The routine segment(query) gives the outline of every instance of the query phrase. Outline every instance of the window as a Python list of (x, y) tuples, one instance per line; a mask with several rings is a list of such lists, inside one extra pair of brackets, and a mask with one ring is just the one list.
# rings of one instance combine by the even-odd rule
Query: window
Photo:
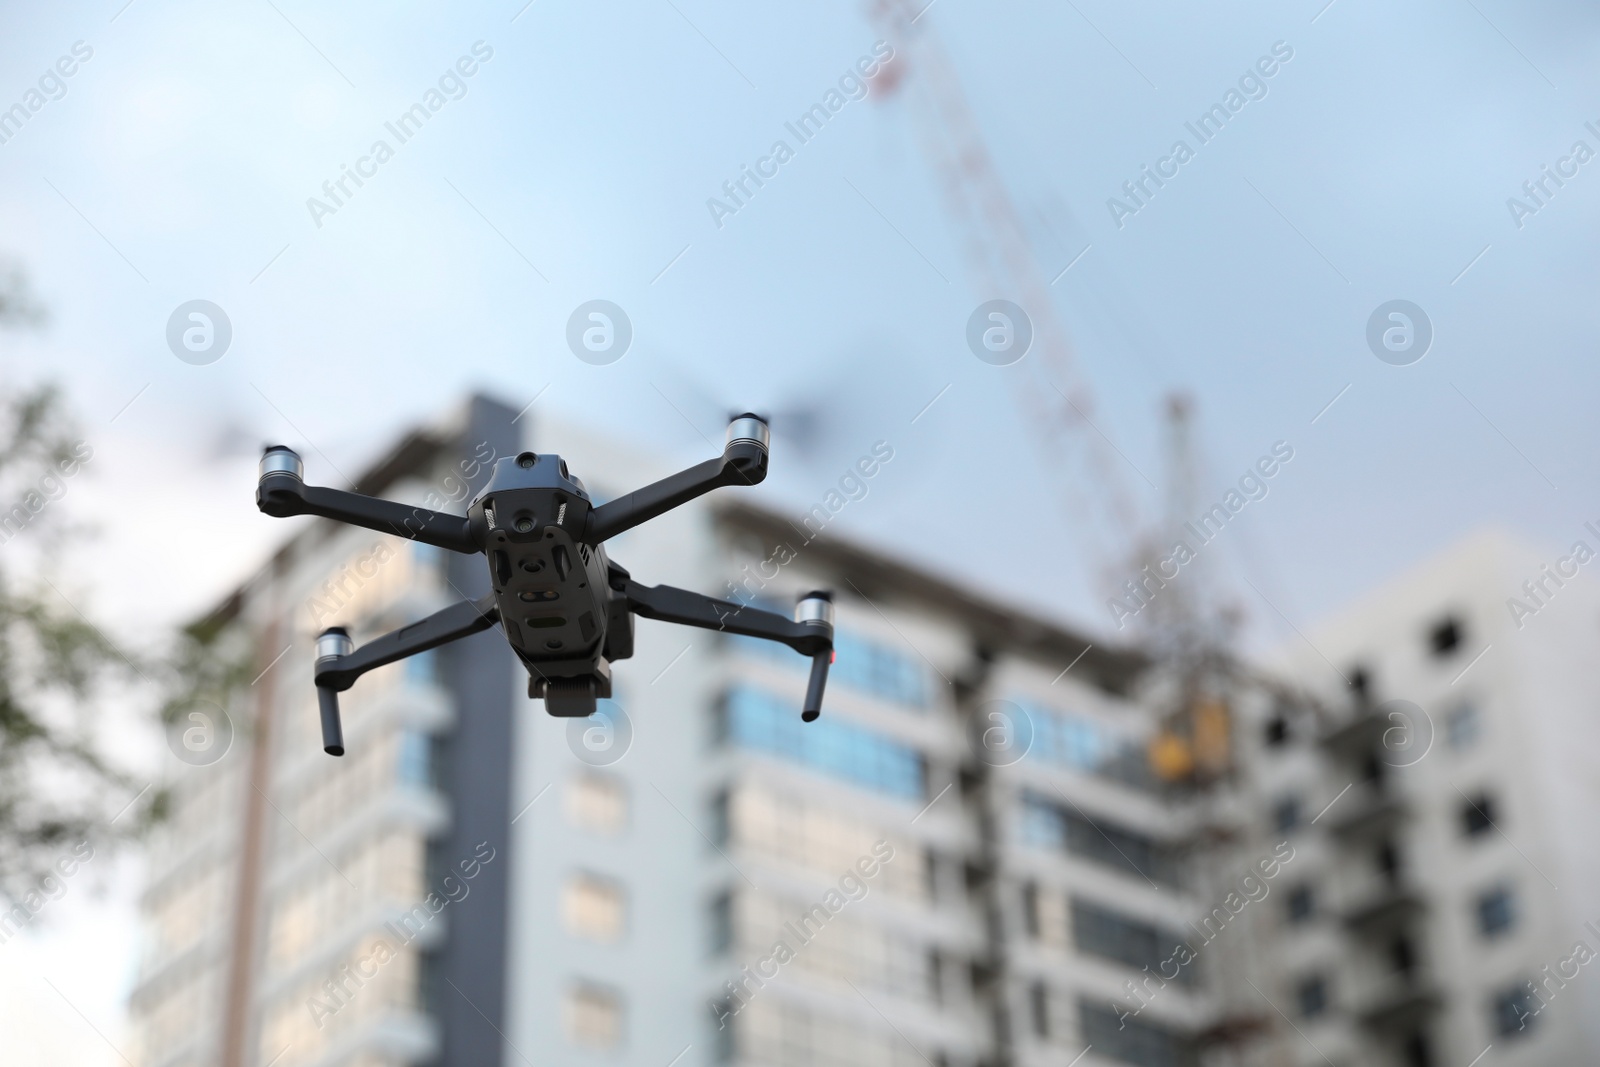
[[(904, 653), (846, 630), (836, 630), (834, 637), (835, 660), (830, 668), (829, 683), (844, 685), (910, 708), (923, 709), (930, 704), (930, 685), (927, 665), (918, 657)], [(737, 635), (732, 640), (741, 651), (797, 668), (808, 667), (809, 661), (780, 644)], [(750, 602), (749, 606), (787, 616), (790, 611), (782, 605), (758, 599)]]
[(710, 803), (709, 827), (711, 840), (719, 848), (725, 847), (729, 842), (731, 831), (730, 815), (731, 807), (731, 792), (727, 789), (722, 789), (715, 794)]
[(1116, 754), (1117, 738), (1107, 729), (1091, 719), (1080, 715), (1052, 710), (1035, 704), (1019, 702), (1028, 715), (1034, 730), (1034, 742), (1030, 753), (1050, 762), (1071, 768), (1092, 771), (1098, 769)]
[(1036, 883), (1028, 882), (1022, 886), (1022, 908), (1026, 933), (1031, 938), (1038, 938), (1040, 932), (1039, 889)]
[(1024, 843), (1050, 848), (1066, 848), (1068, 836), (1066, 814), (1058, 805), (1029, 793), (1024, 793), (1020, 824), (1020, 832)]
[(1051, 1032), (1050, 1017), (1049, 991), (1045, 983), (1036, 981), (1030, 987), (1030, 1004), (1033, 1033), (1040, 1038), (1048, 1038)]
[(933, 854), (901, 837), (897, 829), (885, 830), (879, 823), (860, 820), (848, 811), (840, 811), (797, 794), (773, 792), (747, 781), (733, 792), (729, 806), (729, 849), (759, 857), (765, 862), (803, 867), (833, 881), (865, 855), (875, 855), (874, 848), (881, 840), (893, 849), (892, 860), (883, 861), (873, 882), (873, 893), (914, 900), (926, 899), (931, 880), (928, 869)]
[(1464, 635), (1464, 625), (1456, 616), (1446, 616), (1434, 624), (1429, 631), (1428, 638), (1429, 651), (1434, 658), (1446, 658), (1455, 653), (1462, 643)]
[(813, 723), (802, 723), (795, 705), (753, 687), (739, 686), (730, 691), (725, 700), (726, 736), (736, 744), (781, 756), (871, 789), (916, 801), (924, 796), (924, 760), (916, 749), (827, 715)]
[(1296, 1002), (1300, 1016), (1306, 1018), (1315, 1018), (1325, 1013), (1329, 1003), (1327, 979), (1321, 975), (1308, 975), (1296, 983)]
[(569, 780), (565, 798), (567, 815), (572, 824), (580, 829), (601, 835), (614, 836), (625, 830), (628, 817), (628, 796), (625, 784), (616, 776), (599, 772), (585, 772), (575, 776)]
[(1445, 716), (1445, 732), (1448, 745), (1452, 750), (1461, 750), (1470, 746), (1478, 740), (1481, 732), (1481, 722), (1477, 704), (1466, 702), (1450, 710)]
[(407, 658), (404, 662), (404, 676), (408, 682), (418, 685), (433, 685), (438, 683), (438, 667), (436, 651), (430, 650)]
[[(737, 963), (751, 962), (772, 954), (775, 934), (796, 951), (787, 967), (802, 976), (824, 977), (842, 985), (848, 981), (869, 994), (876, 990), (925, 1001), (931, 1000), (935, 988), (930, 947), (924, 938), (886, 928), (874, 920), (861, 921), (848, 911), (826, 919), (826, 909), (814, 910), (818, 901), (742, 889), (733, 901), (734, 956)], [(742, 995), (748, 997), (753, 989), (746, 984)]]
[(578, 983), (567, 990), (564, 1007), (565, 1025), (569, 1039), (576, 1045), (597, 1050), (614, 1049), (620, 1042), (622, 1034), (622, 1007), (620, 999), (615, 992), (587, 983)]
[(1509, 886), (1497, 886), (1479, 894), (1475, 903), (1480, 934), (1486, 938), (1493, 938), (1504, 934), (1514, 926), (1516, 918), (1513, 892)]
[(864, 1019), (828, 1014), (766, 994), (752, 999), (734, 1019), (734, 1062), (779, 1065), (783, 1067), (928, 1067), (929, 1063), (937, 1064), (946, 1053), (936, 1047), (923, 1046), (923, 1051), (880, 1022), (876, 1026)]
[(721, 956), (732, 948), (734, 941), (733, 910), (733, 895), (729, 892), (723, 892), (713, 899), (709, 908), (710, 926), (709, 946), (712, 957)]
[(1460, 813), (1464, 835), (1470, 838), (1479, 837), (1494, 827), (1497, 813), (1496, 806), (1493, 800), (1488, 794), (1481, 792), (1461, 802)]
[(1376, 869), (1392, 883), (1397, 882), (1400, 876), (1400, 854), (1396, 845), (1391, 841), (1384, 841), (1379, 845), (1374, 856)]
[(1538, 1001), (1532, 982), (1521, 980), (1506, 986), (1493, 997), (1491, 1004), (1492, 1021), (1497, 1034), (1502, 1037), (1515, 1037), (1527, 1034), (1532, 1029), (1542, 1004)]
[(399, 744), (397, 776), (402, 783), (426, 786), (434, 784), (431, 736), (418, 731), (406, 730), (401, 734)]
[(1377, 753), (1369, 754), (1362, 762), (1361, 769), (1361, 781), (1376, 786), (1381, 786), (1387, 778), (1389, 764), (1379, 760)]
[[(1120, 962), (1138, 970), (1146, 967), (1164, 979), (1168, 976), (1160, 967), (1174, 956), (1179, 945), (1184, 943), (1184, 936), (1075, 897), (1071, 902), (1071, 919), (1074, 942), (1080, 951)], [(1188, 967), (1178, 970), (1177, 980), (1185, 984), (1193, 984), (1197, 977), (1195, 968)], [(1174, 961), (1167, 967), (1169, 971), (1179, 965)]]
[(1060, 849), (1143, 879), (1174, 886), (1181, 884), (1181, 865), (1176, 850), (1137, 832), (1122, 827), (1099, 816), (1091, 818), (1032, 793), (1024, 793), (1020, 832), (1025, 842), (1042, 847)]
[(830, 670), (830, 681), (856, 688), (893, 702), (920, 709), (928, 705), (929, 691), (927, 667), (920, 659), (845, 631), (836, 631), (834, 639), (836, 658)]
[(595, 875), (580, 873), (569, 878), (563, 894), (563, 918), (568, 932), (593, 941), (612, 943), (620, 939), (624, 930), (625, 912), (625, 897), (622, 888), (615, 882)]
[(1273, 824), (1276, 831), (1282, 833), (1291, 831), (1299, 826), (1301, 819), (1301, 800), (1295, 796), (1289, 796), (1281, 799), (1275, 803), (1272, 812)]
[(1312, 919), (1316, 910), (1315, 891), (1311, 885), (1299, 885), (1289, 890), (1286, 900), (1287, 918), (1291, 924), (1304, 924)]
[(1415, 972), (1417, 965), (1417, 954), (1414, 942), (1409, 938), (1403, 935), (1394, 938), (1389, 944), (1389, 956), (1396, 972), (1403, 976), (1409, 977)]
[(1158, 1025), (1130, 1017), (1122, 1018), (1124, 1014), (1099, 1002), (1085, 998), (1079, 1000), (1080, 1038), (1101, 1055), (1140, 1067), (1197, 1067), (1200, 1060), (1193, 1044), (1178, 1034)]
[(940, 874), (943, 864), (934, 848), (929, 847), (922, 850), (923, 862), (922, 866), (923, 874), (923, 882), (922, 891), (925, 898), (931, 902), (939, 901), (941, 895), (940, 888)]
[(711, 1031), (711, 1061), (716, 1064), (726, 1064), (732, 1062), (735, 1052), (735, 1028), (736, 1022), (733, 1018), (736, 1006), (735, 1002), (727, 997), (712, 1003), (712, 1013), (717, 1025)]
[(1264, 741), (1270, 747), (1283, 746), (1289, 739), (1289, 726), (1287, 718), (1280, 712), (1272, 716), (1264, 726)]

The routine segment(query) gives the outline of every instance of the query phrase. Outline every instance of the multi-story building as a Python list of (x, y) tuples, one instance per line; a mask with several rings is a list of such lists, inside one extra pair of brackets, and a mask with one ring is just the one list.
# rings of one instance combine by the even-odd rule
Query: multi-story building
[(1582, 569), (1600, 543), (1585, 529), (1579, 546), (1557, 559), (1544, 559), (1497, 533), (1479, 534), (1383, 587), (1325, 624), (1309, 628), (1288, 657), (1285, 672), (1305, 681), (1315, 698), (1264, 723), (1255, 759), (1267, 811), (1302, 854), (1276, 937), (1280, 1004), (1300, 1029), (1295, 1062), (1415, 1067), (1474, 1063), (1492, 1047), (1493, 1063), (1515, 1065), (1589, 1063), (1600, 1057), (1600, 982), (1584, 971), (1600, 951), (1600, 858), (1581, 844), (1600, 818), (1591, 742), (1600, 743), (1600, 675), (1593, 671), (1600, 603)]
[[(308, 643), (321, 628), (341, 622), (364, 639), (488, 587), (481, 563), (395, 538), (325, 522), (295, 520), (301, 527), (257, 574), (196, 629), (212, 639), (205, 676), (239, 672), (249, 681), (202, 697), (178, 721), (170, 778), (171, 818), (153, 843), (144, 906), (148, 935), (131, 1006), (144, 1067), (498, 1062), (505, 998), (511, 735), (515, 693), (501, 643), (471, 639), (375, 672), (343, 702), (349, 756), (335, 761), (320, 750)], [(437, 507), (464, 502), (493, 457), (517, 450), (513, 411), (478, 398), (442, 426), (410, 434), (356, 482), (356, 490)]]
[[(341, 622), (361, 641), (487, 588), (482, 560), (311, 519), (207, 622), (219, 654), (251, 659), (219, 709), (197, 705), (171, 768), (172, 818), (153, 850), (145, 907), (150, 937), (133, 1003), (144, 1067), (543, 1064), (1007, 1067), (1301, 1063), (1466, 1064), (1490, 1043), (1516, 1063), (1583, 1062), (1590, 1019), (1574, 943), (1600, 947), (1585, 923), (1590, 872), (1570, 848), (1594, 802), (1579, 764), (1589, 689), (1570, 669), (1582, 659), (1580, 578), (1552, 584), (1520, 632), (1503, 604), (1520, 561), (1472, 546), (1323, 629), (1278, 672), (1301, 687), (1251, 681), (1197, 694), (1159, 665), (835, 535), (829, 525), (865, 481), (894, 476), (893, 448), (863, 441), (859, 460), (802, 515), (763, 509), (760, 490), (721, 490), (609, 542), (610, 554), (644, 584), (671, 584), (786, 611), (803, 590), (836, 591), (837, 655), (822, 719), (799, 721), (806, 661), (781, 646), (640, 620), (634, 658), (615, 665), (615, 695), (586, 721), (547, 717), (497, 630), (369, 674), (344, 696), (347, 756), (328, 758), (319, 745), (309, 642), (322, 627)], [(560, 452), (603, 500), (670, 472), (660, 459), (479, 397), (439, 425), (411, 433), (357, 481), (357, 490), (447, 510), (463, 508), (496, 458), (526, 449)], [(1390, 719), (1397, 697), (1426, 713)]]

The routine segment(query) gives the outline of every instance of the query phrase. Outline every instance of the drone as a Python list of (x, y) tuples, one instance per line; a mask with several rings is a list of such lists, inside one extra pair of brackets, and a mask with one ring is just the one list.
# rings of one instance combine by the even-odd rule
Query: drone
[(318, 694), (324, 752), (337, 757), (345, 754), (338, 699), (363, 673), (500, 625), (513, 651), (529, 672), (528, 697), (543, 700), (550, 716), (577, 719), (595, 714), (598, 700), (612, 695), (611, 664), (634, 655), (635, 616), (779, 642), (812, 660), (801, 717), (806, 723), (818, 719), (833, 653), (833, 607), (831, 591), (812, 591), (799, 596), (792, 620), (774, 612), (665, 585), (645, 586), (607, 556), (604, 542), (720, 487), (760, 484), (768, 472), (770, 432), (766, 419), (746, 412), (730, 420), (722, 455), (597, 506), (561, 456), (527, 451), (497, 460), (487, 483), (470, 502), (463, 517), (335, 489), (305, 485), (302, 457), (284, 445), (267, 445), (261, 458), (256, 499), (259, 510), (273, 517), (315, 515), (461, 553), (486, 555), (492, 591), (478, 600), (464, 600), (356, 648), (347, 629), (335, 626), (321, 632), (315, 642), (314, 682)]

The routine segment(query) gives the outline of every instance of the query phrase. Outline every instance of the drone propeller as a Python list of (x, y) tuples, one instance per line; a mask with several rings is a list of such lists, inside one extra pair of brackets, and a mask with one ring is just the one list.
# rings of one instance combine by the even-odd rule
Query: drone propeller
[[(757, 408), (771, 428), (773, 435), (780, 438), (805, 460), (815, 459), (827, 442), (841, 434), (840, 397), (849, 393), (831, 380), (826, 387), (800, 396), (782, 395), (771, 404)], [(707, 437), (734, 413), (745, 409), (681, 368), (669, 368), (665, 381), (656, 387), (679, 414)]]

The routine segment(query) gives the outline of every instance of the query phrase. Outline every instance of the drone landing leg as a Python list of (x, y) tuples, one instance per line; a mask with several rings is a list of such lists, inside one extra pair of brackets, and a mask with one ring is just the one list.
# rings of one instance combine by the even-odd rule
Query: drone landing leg
[(670, 586), (645, 586), (619, 574), (614, 576), (612, 585), (627, 597), (630, 610), (641, 617), (780, 642), (813, 659), (801, 718), (808, 723), (819, 717), (828, 673), (833, 656), (833, 607), (830, 593), (816, 592), (805, 594), (797, 605), (795, 622), (774, 613)]
[(498, 609), (491, 593), (477, 601), (463, 601), (355, 649), (347, 631), (341, 627), (329, 628), (318, 637), (314, 679), (318, 692), (325, 751), (332, 755), (342, 755), (344, 750), (338, 704), (337, 693), (350, 688), (361, 675), (376, 668), (437, 647), (493, 627), (499, 620)]

